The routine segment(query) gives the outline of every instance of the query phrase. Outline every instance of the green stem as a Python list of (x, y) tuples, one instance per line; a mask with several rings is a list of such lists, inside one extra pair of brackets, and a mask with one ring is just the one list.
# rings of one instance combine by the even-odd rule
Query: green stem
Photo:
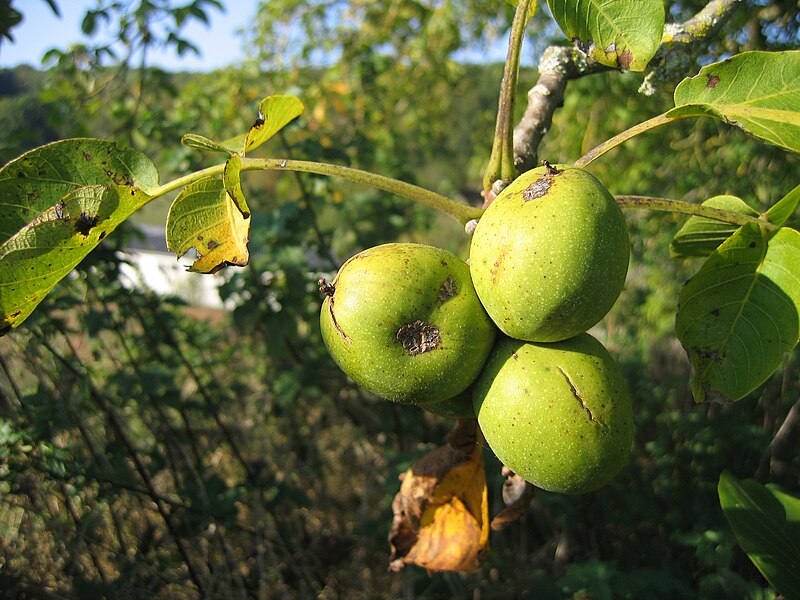
[(776, 230), (777, 226), (762, 218), (688, 202), (669, 199), (644, 196), (626, 195), (615, 196), (616, 203), (623, 208), (641, 208), (665, 212), (672, 212), (697, 216), (741, 226), (750, 223), (754, 223), (768, 230)]
[(509, 45), (501, 87), (496, 125), (491, 155), (484, 175), (483, 184), (485, 192), (490, 189), (495, 181), (500, 180), (508, 182), (512, 181), (516, 175), (513, 152), (513, 128), (514, 106), (519, 69), (521, 50), (530, 9), (530, 0), (522, 0), (517, 6), (510, 33)]
[[(483, 209), (458, 202), (437, 193), (418, 186), (369, 172), (338, 165), (297, 160), (279, 159), (264, 159), (242, 158), (242, 171), (263, 170), (279, 170), (314, 173), (323, 175), (340, 177), (352, 182), (368, 185), (409, 199), (439, 211), (450, 216), (464, 225), (470, 220), (479, 218), (483, 214)], [(192, 173), (169, 182), (151, 191), (149, 201), (202, 179), (223, 174), (225, 164), (220, 164)]]
[(168, 182), (149, 193), (150, 198), (149, 201), (164, 195), (168, 193), (182, 188), (199, 180), (209, 177), (222, 174), (226, 165), (224, 163), (197, 171)]
[(576, 167), (582, 168), (612, 149), (630, 139), (636, 136), (661, 126), (686, 117), (695, 115), (686, 115), (669, 117), (664, 113), (638, 124), (603, 142), (588, 152), (574, 163)]
[(458, 202), (437, 193), (418, 186), (380, 175), (365, 171), (337, 165), (296, 160), (276, 159), (244, 158), (242, 162), (242, 170), (280, 170), (306, 172), (330, 176), (340, 177), (352, 182), (371, 186), (378, 189), (399, 195), (439, 211), (450, 216), (458, 221), (463, 225), (469, 221), (481, 217), (482, 209)]

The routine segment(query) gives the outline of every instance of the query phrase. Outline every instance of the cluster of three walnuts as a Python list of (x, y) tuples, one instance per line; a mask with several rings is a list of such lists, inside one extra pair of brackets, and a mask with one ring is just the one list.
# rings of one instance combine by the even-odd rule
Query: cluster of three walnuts
[(335, 361), (356, 382), (376, 395), (395, 401), (417, 404), (440, 415), (477, 417), (486, 443), (504, 464), (539, 488), (566, 493), (585, 493), (606, 484), (625, 463), (633, 437), (631, 400), (618, 366), (600, 342), (586, 332), (605, 316), (623, 289), (629, 261), (629, 240), (624, 216), (606, 188), (588, 172), (573, 167), (550, 165), (524, 173), (500, 194), (482, 216), (472, 238), (469, 264), (443, 249), (419, 244), (391, 243), (363, 251), (346, 261), (330, 284), (320, 285), (325, 295), (321, 313), (322, 338)]

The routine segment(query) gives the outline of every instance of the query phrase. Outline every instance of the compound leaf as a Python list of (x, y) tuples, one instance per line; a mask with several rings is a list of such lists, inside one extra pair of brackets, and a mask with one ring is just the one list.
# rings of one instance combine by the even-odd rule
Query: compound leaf
[(226, 191), (224, 181), (216, 178), (205, 178), (186, 186), (172, 204), (167, 220), (166, 231), (168, 248), (181, 257), (194, 247), (199, 255), (189, 270), (204, 273), (213, 273), (227, 266), (244, 266), (250, 261), (247, 246), (249, 233), (250, 219), (243, 216), (231, 197)]
[(158, 171), (150, 159), (137, 151), (106, 140), (79, 138), (55, 142), (32, 150), (6, 164), (0, 171), (0, 243), (9, 239), (43, 212), (56, 205), (64, 196), (81, 187), (96, 185), (124, 185), (134, 187), (147, 194), (152, 192), (158, 185)]
[(61, 201), (41, 212), (38, 216), (3, 243), (0, 249), (0, 335), (21, 324), (59, 281), (73, 269), (103, 238), (151, 198), (136, 187), (93, 185), (79, 188), (67, 194)]
[[(740, 226), (700, 216), (691, 216), (676, 234), (670, 245), (670, 253), (673, 258), (702, 257), (709, 256), (718, 246), (732, 235)], [(751, 216), (758, 217), (759, 213), (737, 197), (726, 195), (709, 198), (701, 205)]]
[(696, 400), (702, 402), (708, 399), (739, 399), (757, 387), (780, 365), (783, 354), (797, 345), (800, 322), (800, 232), (783, 227), (770, 238), (757, 224), (746, 224), (712, 253), (698, 272), (686, 282), (680, 294), (675, 326), (677, 336), (686, 350), (693, 367), (692, 390)]
[(786, 598), (800, 598), (800, 502), (800, 498), (794, 497), (772, 486), (764, 486), (753, 480), (739, 480), (727, 472), (723, 472), (718, 483), (718, 492), (722, 509), (741, 547), (772, 586)]
[(592, 59), (606, 66), (639, 72), (644, 70), (661, 43), (665, 19), (663, 2), (659, 0), (547, 0), (552, 14), (564, 34)]
[(800, 51), (770, 52), (754, 51), (740, 54), (702, 68), (696, 76), (685, 79), (677, 86), (674, 95), (675, 108), (666, 114), (671, 117), (700, 116), (712, 116), (739, 127), (754, 137), (793, 152), (800, 152)]

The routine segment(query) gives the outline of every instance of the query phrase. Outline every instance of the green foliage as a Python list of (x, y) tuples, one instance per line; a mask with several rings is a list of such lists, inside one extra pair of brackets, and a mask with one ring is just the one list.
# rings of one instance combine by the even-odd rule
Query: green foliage
[[(709, 256), (723, 242), (733, 235), (738, 228), (736, 225), (704, 217), (695, 216), (688, 219), (674, 237), (670, 245), (670, 253), (673, 258), (702, 257)], [(711, 198), (703, 202), (702, 205), (752, 216), (758, 217), (759, 213), (737, 197), (733, 196), (722, 195)]]
[(759, 52), (746, 52), (717, 63), (705, 66), (697, 75), (682, 82), (675, 90), (675, 109), (668, 112), (668, 116), (679, 117), (692, 116), (713, 116), (740, 127), (754, 136), (792, 152), (800, 152), (800, 51), (787, 51), (781, 53)]
[(718, 489), (722, 508), (743, 549), (766, 578), (786, 599), (800, 598), (800, 575), (797, 571), (797, 566), (800, 562), (800, 499), (772, 486), (764, 486), (753, 480), (739, 480), (726, 470), (720, 477)]
[(770, 237), (756, 225), (744, 225), (718, 247), (693, 277), (687, 281), (680, 294), (675, 326), (677, 337), (686, 349), (693, 367), (692, 390), (698, 402), (720, 398), (738, 400), (757, 387), (781, 365), (784, 354), (796, 346), (800, 332), (800, 278), (794, 269), (800, 262), (800, 231), (783, 227)]
[(593, 60), (604, 65), (625, 70), (644, 71), (660, 44), (664, 25), (664, 4), (659, 0), (630, 0), (611, 2), (592, 0), (585, 2), (574, 0), (547, 0), (554, 18), (568, 39), (575, 43)]

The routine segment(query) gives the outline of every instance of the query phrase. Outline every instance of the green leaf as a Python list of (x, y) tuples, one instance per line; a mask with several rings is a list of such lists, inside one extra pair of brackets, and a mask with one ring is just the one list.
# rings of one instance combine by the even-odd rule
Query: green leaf
[(739, 399), (757, 387), (779, 367), (783, 354), (797, 345), (800, 322), (800, 231), (782, 227), (771, 239), (756, 223), (743, 226), (710, 255), (697, 274), (687, 281), (680, 294), (675, 326), (677, 336), (686, 350), (693, 367), (692, 390), (696, 400), (701, 403), (707, 399)]
[(136, 187), (95, 185), (79, 188), (69, 193), (60, 202), (44, 211), (0, 246), (0, 333), (5, 333), (23, 322), (58, 282), (74, 268), (108, 234), (151, 198)]
[(223, 173), (223, 182), (226, 190), (241, 213), (244, 218), (250, 218), (250, 213), (242, 190), (240, 177), (242, 162), (240, 155), (234, 154), (227, 160)]
[(739, 127), (752, 136), (793, 152), (800, 152), (800, 51), (772, 52), (755, 51), (740, 54), (723, 61), (706, 66), (694, 77), (683, 80), (677, 87), (674, 94), (675, 108), (666, 113), (668, 117), (701, 116), (712, 116)]
[(605, 66), (635, 71), (643, 71), (661, 43), (665, 19), (663, 2), (659, 0), (548, 0), (548, 4), (555, 19), (567, 38), (571, 40), (592, 59)]
[(9, 239), (44, 211), (58, 203), (64, 196), (81, 187), (95, 185), (129, 185), (150, 194), (158, 185), (158, 173), (151, 160), (139, 152), (109, 141), (85, 138), (64, 140), (34, 149), (13, 160), (0, 169), (0, 243)]
[[(672, 258), (703, 257), (708, 256), (722, 243), (737, 231), (740, 226), (704, 217), (694, 216), (689, 218), (675, 236), (670, 245), (670, 253)], [(737, 197), (726, 195), (709, 198), (701, 205), (752, 216), (758, 217), (759, 213)]]
[(800, 499), (780, 491), (772, 486), (764, 486), (753, 480), (739, 480), (727, 472), (723, 472), (718, 483), (718, 492), (722, 509), (741, 547), (770, 584), (788, 600), (800, 598), (800, 519)]
[(207, 151), (217, 152), (225, 154), (231, 154), (234, 152), (230, 148), (216, 142), (198, 134), (188, 133), (181, 137), (181, 144), (190, 148)]
[(779, 226), (784, 225), (788, 219), (792, 216), (795, 211), (800, 200), (800, 185), (798, 185), (765, 213), (766, 218), (772, 223)]
[(305, 107), (297, 97), (285, 95), (276, 95), (264, 98), (260, 103), (258, 117), (247, 133), (241, 134), (221, 142), (216, 142), (198, 134), (185, 134), (181, 140), (184, 145), (197, 149), (232, 154), (239, 154), (243, 156), (268, 140), (289, 123), (303, 113)]
[(227, 266), (244, 266), (249, 262), (249, 256), (247, 248), (250, 220), (244, 217), (226, 190), (222, 180), (215, 178), (205, 178), (189, 185), (183, 189), (171, 206), (166, 225), (167, 247), (181, 257), (194, 247), (199, 257), (188, 270), (204, 273), (213, 273)]
[(302, 102), (294, 96), (282, 95), (277, 95), (264, 98), (259, 105), (259, 114), (257, 120), (250, 128), (246, 136), (244, 148), (245, 154), (264, 143), (290, 122), (302, 114), (304, 110)]

